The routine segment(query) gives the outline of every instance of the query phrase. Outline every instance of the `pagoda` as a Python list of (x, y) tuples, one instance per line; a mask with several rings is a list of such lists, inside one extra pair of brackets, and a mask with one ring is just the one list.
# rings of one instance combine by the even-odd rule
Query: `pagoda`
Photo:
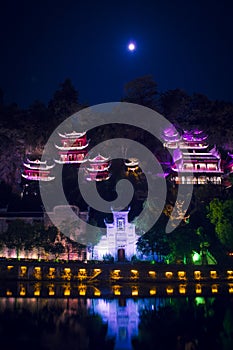
[(125, 159), (124, 163), (127, 168), (128, 173), (129, 172), (133, 172), (138, 170), (139, 168), (139, 161), (135, 158), (130, 158), (126, 160)]
[(96, 157), (92, 158), (89, 157), (88, 162), (85, 169), (87, 174), (86, 179), (88, 181), (98, 181), (96, 182), (107, 180), (111, 177), (109, 170), (110, 166), (111, 166), (109, 158), (106, 158), (99, 154)]
[(28, 180), (33, 181), (50, 181), (54, 179), (55, 177), (50, 175), (51, 168), (52, 169), (55, 165), (56, 164), (48, 165), (47, 166), (47, 161), (41, 161), (37, 159), (33, 161), (28, 159), (24, 163), (24, 170), (22, 174), (22, 177)]
[(85, 157), (87, 153), (88, 141), (87, 142), (86, 132), (79, 133), (75, 131), (74, 131), (70, 133), (58, 133), (61, 139), (60, 145), (55, 144), (55, 146), (59, 151), (59, 159), (55, 159), (55, 162), (59, 164), (78, 164), (82, 163), (86, 161)]
[(165, 147), (173, 150), (173, 159), (170, 166), (171, 174), (171, 179), (177, 184), (207, 184), (205, 183), (221, 184), (223, 172), (221, 156), (215, 146), (212, 149), (208, 150), (209, 146), (207, 142), (207, 136), (203, 131), (197, 130), (185, 131), (180, 134), (173, 128), (169, 128), (163, 132), (164, 144)]

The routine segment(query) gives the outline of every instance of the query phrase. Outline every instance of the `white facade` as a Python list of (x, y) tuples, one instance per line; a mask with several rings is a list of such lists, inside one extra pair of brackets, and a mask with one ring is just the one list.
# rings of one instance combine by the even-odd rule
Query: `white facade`
[(133, 223), (129, 223), (128, 219), (128, 215), (129, 211), (113, 211), (113, 222), (109, 223), (105, 222), (107, 230), (106, 235), (102, 235), (100, 242), (94, 247), (94, 251), (93, 258), (99, 260), (103, 259), (104, 255), (109, 254), (113, 257), (115, 261), (120, 260), (122, 261), (126, 259), (129, 260), (131, 259), (133, 255), (136, 255), (136, 244), (138, 237), (135, 232), (135, 226)]

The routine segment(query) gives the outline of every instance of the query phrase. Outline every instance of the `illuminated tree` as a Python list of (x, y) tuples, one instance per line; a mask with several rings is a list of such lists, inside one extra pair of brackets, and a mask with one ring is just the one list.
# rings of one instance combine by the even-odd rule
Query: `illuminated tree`
[(209, 218), (211, 223), (215, 225), (215, 231), (219, 240), (223, 245), (223, 246), (229, 250), (233, 250), (233, 200), (231, 199), (225, 200), (225, 201), (217, 199), (213, 199), (210, 203), (208, 207), (208, 213), (207, 217)]

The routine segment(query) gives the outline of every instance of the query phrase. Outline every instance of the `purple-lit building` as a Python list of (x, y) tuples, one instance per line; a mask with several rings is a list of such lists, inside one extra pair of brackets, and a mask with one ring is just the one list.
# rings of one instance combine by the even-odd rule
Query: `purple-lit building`
[(125, 259), (130, 260), (134, 254), (136, 256), (136, 243), (138, 239), (138, 236), (135, 232), (135, 225), (129, 222), (128, 219), (129, 209), (124, 211), (112, 211), (113, 215), (113, 222), (105, 222), (107, 230), (106, 235), (102, 235), (100, 242), (94, 247), (94, 251), (93, 255), (95, 259), (101, 260), (105, 255), (109, 254), (117, 261), (124, 261)]
[(170, 165), (171, 175), (171, 179), (177, 184), (194, 184), (194, 185), (211, 183), (219, 185), (222, 184), (222, 179), (224, 172), (220, 153), (215, 146), (210, 150), (207, 141), (207, 136), (203, 131), (197, 130), (183, 131), (182, 133), (178, 133), (173, 127), (167, 129), (163, 131), (164, 146), (172, 152), (173, 159)]
[(24, 162), (24, 170), (21, 176), (27, 180), (36, 181), (50, 181), (54, 179), (55, 177), (50, 175), (51, 170), (54, 166), (56, 164), (48, 165), (47, 166), (47, 161), (41, 161), (37, 159), (33, 161), (28, 159)]

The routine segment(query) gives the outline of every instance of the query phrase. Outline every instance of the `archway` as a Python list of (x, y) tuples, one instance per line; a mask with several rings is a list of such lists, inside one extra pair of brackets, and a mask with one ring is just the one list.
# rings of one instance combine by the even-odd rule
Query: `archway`
[(125, 249), (121, 248), (119, 249), (118, 250), (118, 261), (120, 262), (125, 261)]

